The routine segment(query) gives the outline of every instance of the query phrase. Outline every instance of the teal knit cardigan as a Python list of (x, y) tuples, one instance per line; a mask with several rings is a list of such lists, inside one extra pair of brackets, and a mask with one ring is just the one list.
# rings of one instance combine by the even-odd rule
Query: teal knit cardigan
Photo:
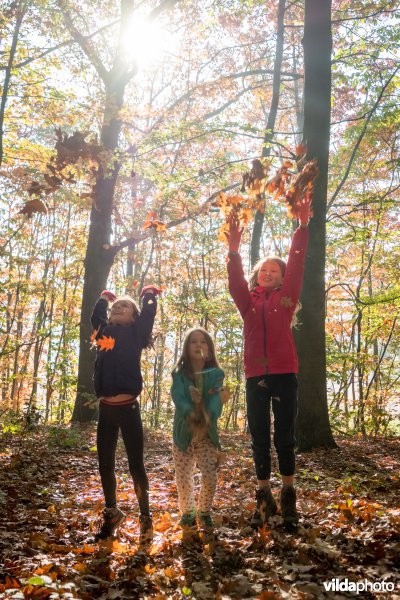
[[(189, 387), (194, 383), (180, 371), (173, 374), (173, 381), (171, 389), (172, 398), (175, 405), (175, 411), (173, 427), (173, 441), (176, 446), (185, 452), (192, 441), (192, 435), (187, 425), (186, 418), (194, 408), (189, 391)], [(221, 414), (222, 410), (222, 405), (218, 389), (223, 385), (224, 373), (221, 368), (208, 368), (202, 371), (203, 381), (203, 398), (205, 409), (210, 414), (210, 426), (208, 432), (209, 437), (215, 447), (220, 449), (220, 445), (217, 425), (217, 421)]]

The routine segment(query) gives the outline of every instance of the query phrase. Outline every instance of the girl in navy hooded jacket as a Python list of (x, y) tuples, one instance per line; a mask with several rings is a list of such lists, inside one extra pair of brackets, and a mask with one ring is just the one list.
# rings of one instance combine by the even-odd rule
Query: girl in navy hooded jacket
[(112, 536), (119, 525), (125, 520), (126, 516), (117, 506), (115, 464), (118, 435), (120, 429), (128, 458), (129, 467), (139, 505), (140, 538), (139, 543), (142, 548), (151, 545), (153, 530), (149, 506), (149, 484), (143, 460), (143, 429), (138, 398), (142, 390), (142, 378), (140, 364), (142, 350), (149, 345), (157, 306), (156, 295), (161, 292), (156, 286), (145, 286), (142, 291), (143, 303), (141, 312), (133, 299), (128, 296), (118, 298), (110, 291), (103, 291), (93, 310), (91, 321), (94, 331), (93, 339), (97, 349), (94, 373), (94, 386), (96, 395), (99, 401), (99, 418), (97, 432), (97, 446), (100, 476), (105, 499), (105, 507), (102, 524), (95, 538), (96, 542)]
[(251, 523), (254, 528), (260, 527), (277, 512), (277, 505), (270, 488), (271, 462), (271, 403), (274, 416), (274, 444), (277, 452), (280, 473), (282, 477), (281, 510), (285, 526), (289, 529), (296, 528), (298, 521), (294, 484), (295, 464), (295, 422), (297, 414), (297, 383), (298, 361), (291, 328), (301, 291), (305, 256), (308, 238), (307, 226), (309, 221), (311, 197), (306, 196), (299, 214), (299, 226), (294, 234), (287, 264), (282, 259), (275, 257), (265, 257), (256, 264), (248, 283), (245, 278), (239, 252), (242, 230), (237, 222), (231, 220), (228, 238), (229, 249), (228, 266), (229, 291), (244, 321), (244, 367), (246, 379), (246, 393), (247, 415), (258, 486), (256, 493), (257, 508)]

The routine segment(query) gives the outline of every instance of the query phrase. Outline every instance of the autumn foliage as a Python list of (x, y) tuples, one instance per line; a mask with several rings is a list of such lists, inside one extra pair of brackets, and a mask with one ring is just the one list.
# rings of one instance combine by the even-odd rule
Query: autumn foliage
[[(251, 169), (243, 174), (242, 179), (241, 193), (247, 195), (230, 195), (220, 192), (212, 205), (219, 208), (225, 221), (221, 227), (219, 237), (220, 241), (226, 241), (229, 232), (230, 222), (242, 228), (247, 225), (255, 211), (264, 212), (264, 205), (265, 199), (270, 197), (275, 201), (286, 203), (288, 215), (293, 219), (298, 218), (301, 205), (305, 195), (312, 198), (314, 180), (318, 175), (317, 159), (307, 161), (305, 157), (307, 150), (304, 145), (300, 145), (296, 148), (297, 156), (296, 163), (285, 159), (281, 166), (272, 177), (268, 178), (271, 163), (257, 159), (253, 160)], [(297, 170), (293, 169), (297, 165)]]

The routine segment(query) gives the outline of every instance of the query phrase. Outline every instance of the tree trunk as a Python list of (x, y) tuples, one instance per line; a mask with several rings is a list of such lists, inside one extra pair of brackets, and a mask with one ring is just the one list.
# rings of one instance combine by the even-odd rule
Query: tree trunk
[(326, 218), (328, 169), (330, 129), (331, 75), (331, 55), (332, 45), (331, 22), (331, 0), (305, 0), (304, 33), (304, 140), (308, 148), (307, 159), (318, 158), (319, 175), (315, 183), (313, 202), (314, 216), (309, 225), (310, 237), (307, 254), (301, 302), (302, 310), (300, 314), (301, 328), (296, 336), (300, 367), (299, 372), (299, 411), (296, 434), (299, 450), (306, 450), (322, 446), (335, 447), (329, 421), (326, 382), (325, 313), (325, 278)]
[(71, 421), (86, 422), (97, 419), (97, 404), (95, 400), (93, 385), (93, 375), (94, 353), (90, 347), (91, 326), (90, 319), (94, 305), (102, 290), (106, 288), (107, 281), (114, 259), (114, 252), (110, 249), (111, 239), (111, 224), (115, 185), (120, 166), (113, 154), (118, 145), (118, 140), (121, 129), (121, 121), (119, 117), (119, 112), (123, 105), (124, 84), (117, 90), (107, 90), (106, 106), (101, 134), (101, 142), (109, 157), (107, 164), (100, 165), (96, 177), (93, 205), (91, 210), (88, 240), (84, 265), (84, 278), (82, 300), (80, 330), (80, 343), (77, 394)]

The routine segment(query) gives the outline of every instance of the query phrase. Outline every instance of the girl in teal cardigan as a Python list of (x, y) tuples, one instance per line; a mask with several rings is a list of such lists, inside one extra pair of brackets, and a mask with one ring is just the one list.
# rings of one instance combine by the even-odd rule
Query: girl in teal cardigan
[(179, 523), (183, 526), (194, 526), (196, 517), (196, 510), (193, 475), (196, 462), (201, 474), (201, 485), (198, 500), (198, 517), (199, 525), (206, 528), (213, 527), (211, 510), (217, 482), (217, 470), (220, 446), (217, 425), (217, 421), (221, 414), (223, 402), (227, 399), (227, 392), (223, 386), (224, 374), (217, 361), (214, 343), (208, 332), (202, 328), (194, 328), (187, 333), (184, 340), (182, 353), (172, 374), (173, 381), (171, 392), (175, 408), (173, 431), (173, 449), (179, 505), (182, 515)]

